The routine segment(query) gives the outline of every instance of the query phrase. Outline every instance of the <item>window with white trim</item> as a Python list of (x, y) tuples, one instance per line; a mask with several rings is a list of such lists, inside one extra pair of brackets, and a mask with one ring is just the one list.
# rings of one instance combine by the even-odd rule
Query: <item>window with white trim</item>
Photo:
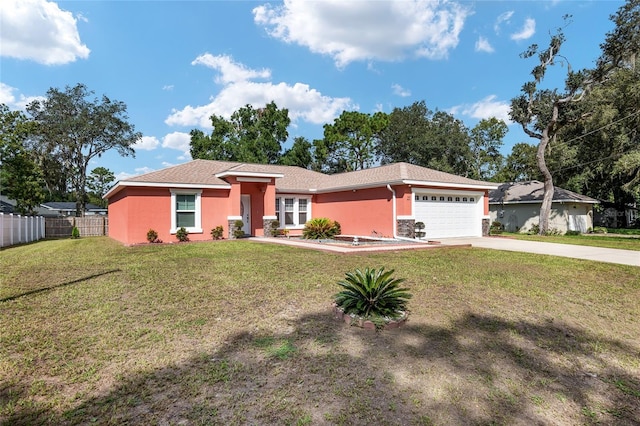
[(171, 190), (171, 233), (175, 233), (179, 228), (184, 227), (189, 233), (202, 233), (201, 224), (201, 190)]
[(303, 227), (306, 222), (311, 218), (311, 197), (282, 196), (277, 198), (276, 199), (276, 215), (281, 227)]
[(298, 200), (298, 223), (301, 224), (305, 224), (307, 221), (307, 210), (308, 200), (302, 198)]

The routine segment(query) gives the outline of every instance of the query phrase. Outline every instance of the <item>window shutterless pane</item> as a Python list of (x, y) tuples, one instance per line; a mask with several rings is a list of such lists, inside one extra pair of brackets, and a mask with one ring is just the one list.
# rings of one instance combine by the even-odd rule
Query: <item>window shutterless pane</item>
[(294, 199), (292, 198), (285, 198), (285, 211), (288, 212), (293, 212), (294, 208)]
[(177, 212), (176, 217), (176, 224), (178, 228), (183, 227), (187, 228), (190, 227), (195, 227), (195, 212)]
[(285, 225), (294, 225), (294, 220), (293, 222), (294, 214), (293, 212), (285, 212)]
[(195, 210), (195, 195), (183, 194), (177, 194), (176, 197), (176, 210)]
[(305, 212), (299, 212), (299, 225), (302, 225), (306, 223), (307, 219), (307, 213)]

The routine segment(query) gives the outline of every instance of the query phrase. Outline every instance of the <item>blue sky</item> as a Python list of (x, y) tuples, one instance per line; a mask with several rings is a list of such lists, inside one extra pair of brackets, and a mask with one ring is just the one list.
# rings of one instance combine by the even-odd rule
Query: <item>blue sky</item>
[[(283, 2), (243, 1), (81, 1), (1, 0), (0, 5), (0, 102), (18, 110), (35, 98), (42, 97), (50, 87), (62, 88), (84, 82), (95, 94), (126, 102), (130, 121), (144, 136), (133, 158), (121, 158), (114, 152), (97, 159), (90, 167), (107, 166), (119, 179), (189, 161), (189, 131), (197, 127), (209, 132), (211, 114), (227, 116), (247, 103), (259, 108), (272, 100), (281, 108), (288, 108), (291, 121), (287, 149), (295, 137), (322, 138), (322, 124), (331, 123), (344, 110), (372, 113), (406, 106), (423, 99), (430, 109), (448, 111), (471, 128), (481, 119), (495, 116), (508, 121), (509, 100), (518, 95), (522, 84), (528, 80), (536, 59), (523, 60), (518, 55), (533, 43), (546, 46), (551, 32), (562, 25), (565, 13), (573, 16), (571, 24), (564, 29), (567, 39), (562, 51), (574, 69), (593, 66), (600, 53), (599, 45), (613, 25), (609, 18), (624, 2), (603, 0), (509, 1), (313, 1), (291, 0)], [(503, 150), (508, 155), (514, 142), (532, 142), (511, 122)], [(545, 80), (549, 87), (561, 87), (565, 67), (556, 67)]]

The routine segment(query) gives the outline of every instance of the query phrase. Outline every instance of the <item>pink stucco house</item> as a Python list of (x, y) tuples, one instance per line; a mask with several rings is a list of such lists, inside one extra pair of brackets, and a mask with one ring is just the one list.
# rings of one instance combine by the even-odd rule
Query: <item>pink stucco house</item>
[(163, 241), (175, 241), (175, 233), (182, 225), (188, 230), (190, 240), (209, 240), (211, 228), (222, 225), (226, 236), (230, 238), (233, 222), (243, 220), (245, 235), (269, 236), (270, 223), (276, 220), (293, 235), (301, 234), (305, 222), (313, 218), (324, 217), (339, 221), (344, 235), (398, 237), (414, 238), (415, 222), (424, 222), (427, 239), (478, 236), (488, 233), (489, 224), (488, 191), (497, 188), (497, 184), (474, 180), (406, 163), (397, 163), (359, 171), (327, 175), (298, 167), (203, 160), (194, 161), (120, 181), (104, 196), (109, 202), (109, 236), (125, 244), (145, 243), (148, 229), (155, 229)]

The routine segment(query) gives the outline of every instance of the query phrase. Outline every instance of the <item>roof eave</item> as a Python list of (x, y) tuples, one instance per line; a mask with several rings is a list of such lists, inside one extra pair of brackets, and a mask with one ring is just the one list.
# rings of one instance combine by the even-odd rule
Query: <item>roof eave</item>
[(402, 182), (403, 184), (436, 187), (441, 187), (461, 189), (493, 190), (498, 188), (498, 184), (493, 185), (489, 184), (462, 183), (451, 183), (428, 181), (404, 180)]
[(126, 187), (143, 187), (166, 188), (202, 189), (231, 189), (231, 184), (199, 184), (183, 183), (161, 182), (150, 182), (128, 181), (120, 181), (109, 190), (102, 198), (107, 199)]

